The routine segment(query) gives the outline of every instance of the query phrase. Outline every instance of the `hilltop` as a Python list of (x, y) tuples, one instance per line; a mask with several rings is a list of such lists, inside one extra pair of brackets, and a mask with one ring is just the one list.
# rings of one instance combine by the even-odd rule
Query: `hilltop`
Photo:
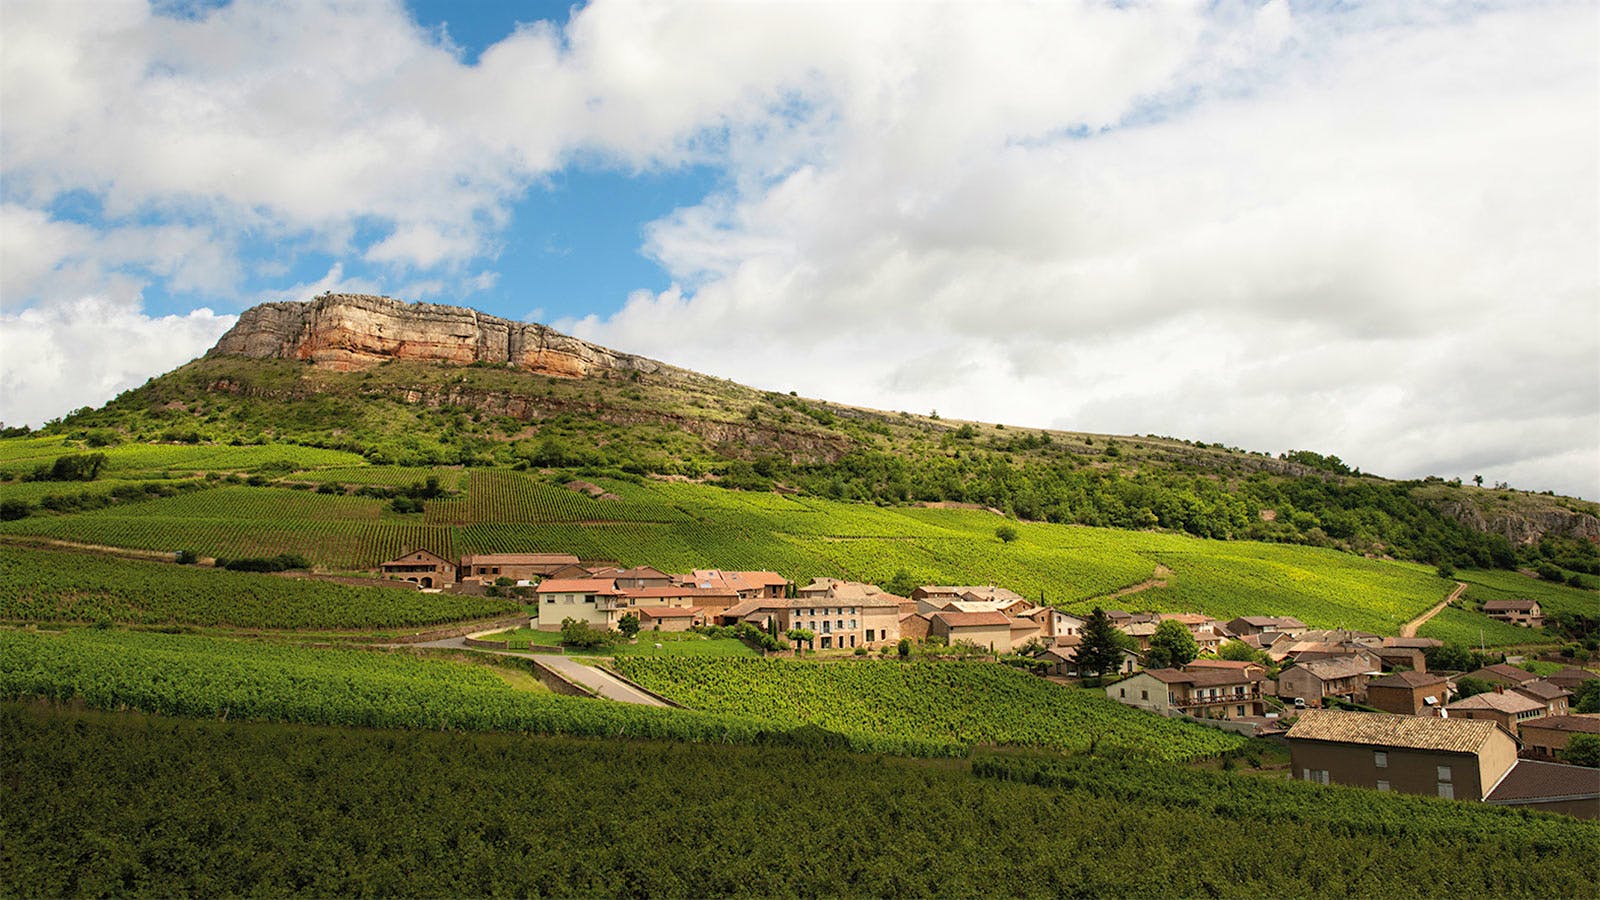
[(1586, 501), (1434, 480), (1400, 482), (1379, 478), (1313, 451), (1262, 452), (1174, 438), (1029, 429), (862, 408), (749, 387), (578, 340), (538, 324), (514, 322), (463, 308), (332, 293), (308, 302), (264, 304), (250, 309), (207, 355), (120, 396), (101, 409), (76, 411), (44, 432), (107, 444), (125, 441), (244, 445), (289, 443), (354, 453), (374, 464), (560, 469), (623, 477), (675, 478), (883, 505), (942, 504), (991, 508), (1024, 520), (1183, 532), (1204, 537), (1297, 543), (1437, 564), (1506, 568), (1547, 563), (1574, 573), (1600, 574), (1600, 507)]

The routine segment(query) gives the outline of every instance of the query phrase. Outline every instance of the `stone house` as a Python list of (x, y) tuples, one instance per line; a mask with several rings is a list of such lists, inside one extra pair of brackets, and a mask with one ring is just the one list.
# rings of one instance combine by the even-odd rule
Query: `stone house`
[(1135, 674), (1107, 689), (1107, 697), (1127, 705), (1166, 715), (1182, 714), (1197, 718), (1232, 719), (1263, 716), (1265, 711), (1262, 690), (1264, 675), (1259, 667), (1237, 669), (1201, 667), (1146, 670)]
[(413, 583), (422, 588), (445, 587), (456, 583), (456, 566), (448, 560), (427, 550), (415, 550), (380, 565), (379, 569), (383, 576)]
[(1547, 716), (1565, 716), (1568, 712), (1568, 699), (1572, 696), (1571, 692), (1564, 689), (1547, 680), (1539, 679), (1516, 686), (1511, 690), (1528, 698), (1545, 704)]
[(1279, 672), (1277, 697), (1293, 700), (1303, 699), (1310, 706), (1321, 706), (1326, 697), (1336, 697), (1352, 702), (1362, 702), (1365, 698), (1368, 679), (1378, 673), (1378, 667), (1373, 661), (1357, 656), (1346, 656), (1304, 661)]
[(1484, 603), (1483, 612), (1490, 617), (1525, 627), (1538, 628), (1543, 626), (1542, 610), (1537, 602), (1529, 599), (1516, 599), (1514, 600), (1491, 600)]
[(998, 654), (1010, 653), (1012, 649), (1012, 619), (999, 611), (975, 612), (954, 612), (942, 611), (929, 614), (929, 637), (942, 637), (951, 645), (959, 641), (967, 641)]
[(461, 581), (472, 581), (484, 584), (493, 584), (498, 578), (508, 578), (514, 581), (529, 581), (551, 577), (558, 571), (566, 567), (579, 565), (580, 561), (576, 556), (569, 554), (505, 553), (465, 555), (461, 559), (459, 577)]
[(1292, 772), (1297, 779), (1324, 784), (1352, 785), (1380, 790), (1481, 801), (1517, 762), (1518, 741), (1493, 722), (1433, 717), (1416, 717), (1317, 709), (1304, 711), (1285, 736), (1291, 750)]
[(1397, 715), (1434, 715), (1448, 703), (1448, 680), (1443, 676), (1405, 670), (1368, 681), (1366, 688), (1366, 705)]
[(611, 579), (547, 579), (537, 586), (536, 591), (539, 612), (535, 627), (544, 631), (559, 631), (564, 620), (570, 618), (604, 629), (615, 629), (620, 618), (631, 611), (626, 598), (615, 586)]
[(1518, 735), (1518, 726), (1525, 721), (1546, 716), (1546, 705), (1512, 691), (1480, 693), (1445, 706), (1445, 714), (1451, 718), (1484, 720), (1494, 722), (1513, 736)]
[(718, 620), (724, 623), (747, 622), (763, 628), (775, 627), (780, 634), (795, 628), (813, 631), (816, 649), (853, 649), (859, 647), (874, 648), (899, 641), (900, 635), (899, 598), (880, 592), (872, 595), (827, 597), (763, 598), (742, 601), (721, 613)]
[(1585, 715), (1566, 715), (1538, 718), (1522, 723), (1520, 737), (1523, 743), (1524, 754), (1535, 758), (1556, 759), (1560, 751), (1565, 750), (1572, 734), (1588, 734), (1600, 736), (1600, 715), (1589, 714)]
[(1237, 637), (1270, 633), (1284, 634), (1296, 638), (1307, 630), (1306, 624), (1293, 617), (1253, 616), (1242, 616), (1229, 621), (1225, 626), (1229, 633)]

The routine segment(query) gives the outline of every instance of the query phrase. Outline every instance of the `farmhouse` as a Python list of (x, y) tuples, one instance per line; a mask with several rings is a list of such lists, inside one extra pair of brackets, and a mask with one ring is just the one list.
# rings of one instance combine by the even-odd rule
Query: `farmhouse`
[(1535, 601), (1527, 599), (1517, 599), (1513, 600), (1491, 600), (1484, 603), (1483, 612), (1490, 617), (1525, 627), (1538, 628), (1543, 626), (1543, 616), (1539, 604)]
[[(1076, 659), (1077, 649), (1081, 642), (1081, 636), (1071, 635), (1056, 638), (1056, 643), (1044, 652), (1041, 656), (1047, 663), (1046, 674), (1051, 676), (1070, 677), (1088, 676), (1096, 673), (1079, 671)], [(1108, 674), (1128, 675), (1141, 669), (1141, 658), (1134, 651), (1123, 649), (1117, 670)]]
[(1565, 715), (1540, 718), (1524, 722), (1520, 727), (1525, 754), (1536, 758), (1555, 759), (1560, 751), (1565, 750), (1572, 734), (1585, 734), (1600, 735), (1600, 715)]
[(1581, 685), (1588, 681), (1600, 679), (1600, 675), (1588, 670), (1569, 666), (1561, 669), (1550, 675), (1545, 679), (1567, 690), (1576, 693)]
[(772, 571), (730, 571), (710, 569), (696, 570), (688, 575), (673, 576), (677, 583), (708, 589), (730, 591), (740, 600), (785, 598), (793, 582)]
[(1107, 696), (1128, 705), (1166, 715), (1182, 714), (1198, 718), (1235, 719), (1264, 715), (1264, 700), (1260, 689), (1265, 676), (1259, 666), (1235, 668), (1191, 667), (1184, 669), (1157, 669), (1140, 672), (1107, 689)]
[(1448, 681), (1442, 676), (1408, 671), (1394, 673), (1368, 682), (1366, 704), (1370, 706), (1392, 714), (1414, 716), (1427, 714), (1432, 715), (1448, 702)]
[(723, 612), (718, 620), (726, 624), (748, 622), (763, 628), (774, 627), (781, 632), (797, 629), (811, 630), (817, 649), (849, 649), (859, 647), (874, 647), (898, 641), (900, 636), (899, 598), (885, 592), (848, 598), (769, 598), (742, 601)]
[(448, 560), (429, 551), (416, 550), (379, 565), (379, 569), (384, 576), (411, 582), (423, 588), (444, 587), (456, 583), (456, 566)]
[(1538, 679), (1537, 675), (1522, 669), (1501, 663), (1484, 667), (1466, 674), (1461, 678), (1469, 678), (1504, 687), (1514, 687)]
[(1508, 691), (1481, 693), (1445, 706), (1445, 713), (1451, 718), (1484, 720), (1493, 722), (1515, 737), (1520, 722), (1545, 716), (1546, 712), (1545, 704), (1517, 693)]
[(529, 581), (553, 576), (564, 567), (577, 565), (581, 562), (576, 556), (568, 554), (505, 553), (501, 554), (479, 554), (462, 556), (460, 566), (460, 580), (491, 584), (499, 578), (508, 578), (514, 581)]
[(615, 628), (618, 620), (630, 610), (626, 599), (610, 579), (547, 579), (536, 588), (539, 612), (536, 626), (539, 630), (552, 631), (560, 630), (563, 620), (570, 618), (601, 628)]
[(1253, 616), (1242, 616), (1229, 621), (1225, 626), (1230, 633), (1236, 636), (1261, 635), (1268, 633), (1285, 634), (1296, 638), (1307, 630), (1307, 625), (1293, 617)]
[(943, 637), (949, 645), (961, 641), (967, 641), (996, 653), (1009, 653), (1012, 649), (1012, 619), (998, 611), (981, 612), (934, 612), (929, 615), (929, 637)]
[(1544, 679), (1539, 679), (1511, 688), (1514, 692), (1545, 705), (1545, 716), (1565, 716), (1568, 711), (1568, 698), (1572, 696), (1570, 692)]
[(676, 586), (630, 588), (622, 587), (620, 580), (616, 585), (629, 607), (637, 610), (650, 609), (697, 608), (713, 619), (738, 603), (738, 597), (729, 589)]
[(1517, 762), (1518, 742), (1493, 722), (1447, 718), (1396, 716), (1380, 713), (1306, 710), (1285, 736), (1291, 748), (1292, 772), (1300, 780), (1460, 799), (1481, 800)]
[(641, 631), (686, 631), (692, 627), (706, 624), (706, 613), (697, 607), (640, 607), (636, 609)]
[(1278, 694), (1279, 698), (1303, 699), (1307, 704), (1321, 706), (1326, 697), (1335, 697), (1352, 702), (1359, 702), (1365, 697), (1367, 680), (1378, 671), (1376, 664), (1360, 657), (1334, 657), (1303, 662), (1280, 672), (1278, 679)]
[(668, 575), (650, 566), (641, 566), (609, 573), (594, 572), (597, 577), (613, 577), (616, 587), (624, 589), (668, 588), (674, 584), (673, 579)]

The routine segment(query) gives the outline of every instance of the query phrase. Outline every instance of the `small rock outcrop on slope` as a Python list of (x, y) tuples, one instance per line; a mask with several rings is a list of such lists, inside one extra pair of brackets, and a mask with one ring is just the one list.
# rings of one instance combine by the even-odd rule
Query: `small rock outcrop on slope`
[(326, 294), (308, 302), (268, 302), (248, 309), (206, 356), (231, 355), (305, 360), (321, 367), (347, 372), (395, 359), (429, 361), (463, 365), (475, 363), (505, 364), (526, 371), (575, 379), (604, 371), (653, 373), (666, 368), (662, 363), (610, 350), (566, 335), (540, 324), (511, 321), (466, 308), (424, 303), (409, 304), (387, 297), (351, 294)]

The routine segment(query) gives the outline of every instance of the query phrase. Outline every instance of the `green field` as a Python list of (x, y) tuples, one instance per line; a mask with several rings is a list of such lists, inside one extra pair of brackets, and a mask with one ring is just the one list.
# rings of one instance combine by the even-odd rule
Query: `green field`
[(357, 629), (418, 626), (515, 613), (517, 605), (505, 599), (419, 592), (409, 588), (354, 587), (322, 581), (123, 559), (103, 555), (7, 546), (0, 555), (0, 620), (19, 622), (111, 622), (146, 625), (187, 625), (279, 629)]
[(1552, 643), (1554, 639), (1542, 629), (1531, 629), (1494, 619), (1480, 613), (1450, 607), (1446, 607), (1418, 629), (1417, 636), (1437, 639), (1450, 643), (1473, 647), (1501, 647), (1528, 644)]
[[(100, 709), (133, 709), (166, 715), (237, 718), (351, 726), (664, 738), (691, 741), (756, 743), (787, 740), (790, 723), (698, 711), (640, 706), (519, 689), (483, 665), (425, 658), (403, 652), (303, 647), (197, 636), (95, 629), (77, 629), (55, 634), (0, 630), (0, 699), (76, 700)], [(962, 755), (968, 748), (956, 742), (852, 733), (841, 739), (855, 750), (916, 755)]]
[[(1313, 626), (1341, 626), (1388, 634), (1444, 596), (1451, 584), (1426, 567), (1295, 545), (1210, 540), (1169, 533), (1012, 522), (1020, 538), (1004, 544), (994, 534), (1003, 517), (975, 510), (884, 507), (671, 482), (590, 478), (618, 498), (601, 500), (573, 492), (538, 474), (501, 469), (458, 470), (372, 466), (374, 484), (406, 483), (436, 471), (455, 475), (460, 495), (427, 503), (424, 514), (395, 514), (380, 500), (274, 487), (236, 485), (71, 514), (44, 514), (0, 524), (0, 532), (114, 546), (228, 557), (297, 553), (329, 571), (359, 571), (418, 547), (450, 556), (480, 551), (571, 552), (583, 558), (685, 571), (694, 568), (773, 569), (802, 583), (816, 576), (844, 577), (884, 584), (902, 573), (916, 583), (993, 583), (1082, 612), (1095, 604), (1204, 612), (1224, 619), (1243, 614), (1295, 615)], [(131, 446), (112, 448), (126, 458), (177, 459), (236, 472), (281, 454), (335, 464), (342, 460), (303, 447)], [(1098, 599), (1151, 578), (1159, 565), (1172, 570), (1167, 586), (1113, 601)], [(340, 483), (361, 484), (364, 468), (345, 464), (325, 471)], [(1568, 606), (1593, 598), (1569, 588), (1551, 589)], [(0, 441), (12, 455), (22, 452), (7, 445), (40, 441)], [(288, 480), (307, 480), (318, 473), (301, 471)]]
[(319, 727), (268, 723), (202, 721), (0, 704), (0, 829), (6, 836), (0, 881), (17, 896), (144, 895), (486, 896), (1193, 897), (1577, 897), (1593, 895), (1600, 830), (1594, 823), (1473, 804), (1103, 759), (1060, 761), (981, 757), (969, 766), (805, 749)]
[(621, 674), (687, 707), (843, 732), (979, 744), (998, 744), (1083, 752), (1094, 744), (1098, 750), (1172, 762), (1216, 754), (1244, 743), (1234, 734), (1151, 715), (1085, 691), (1064, 687), (994, 663), (866, 661), (816, 662), (775, 659), (652, 659), (625, 657), (614, 662)]
[(1538, 601), (1546, 618), (1561, 613), (1575, 613), (1591, 617), (1600, 616), (1600, 592), (1550, 582), (1516, 572), (1497, 570), (1472, 570), (1456, 574), (1457, 579), (1469, 585), (1464, 594), (1465, 599), (1477, 603), (1498, 599), (1530, 599)]
[[(758, 652), (740, 640), (729, 638), (712, 638), (692, 632), (647, 632), (640, 632), (636, 641), (590, 651), (568, 648), (565, 652), (570, 655), (609, 656), (704, 656), (708, 657), (757, 656)], [(530, 645), (549, 647), (560, 646), (560, 631), (543, 631), (524, 627), (484, 636), (488, 640), (508, 640), (510, 650), (526, 649)]]

